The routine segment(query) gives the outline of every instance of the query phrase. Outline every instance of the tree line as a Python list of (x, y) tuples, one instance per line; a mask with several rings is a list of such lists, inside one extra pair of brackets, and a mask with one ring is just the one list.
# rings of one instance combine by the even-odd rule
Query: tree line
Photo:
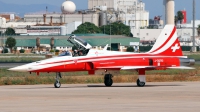
[(120, 22), (117, 22), (111, 23), (108, 25), (106, 25), (98, 27), (94, 24), (89, 22), (86, 22), (84, 23), (79, 26), (78, 25), (77, 31), (76, 29), (73, 33), (72, 31), (72, 34), (96, 34), (101, 33), (111, 35), (119, 35), (134, 36), (131, 33), (130, 26), (127, 26)]

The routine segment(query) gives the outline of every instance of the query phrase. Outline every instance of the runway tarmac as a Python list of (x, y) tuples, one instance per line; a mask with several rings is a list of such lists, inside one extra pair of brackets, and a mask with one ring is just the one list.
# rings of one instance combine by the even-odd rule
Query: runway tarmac
[(128, 83), (114, 84), (113, 87), (106, 87), (102, 84), (79, 84), (65, 85), (63, 84), (61, 88), (57, 89), (52, 86), (54, 85), (30, 85), (4, 86), (0, 86), (0, 112), (191, 112), (200, 112), (200, 82), (166, 82), (162, 83), (158, 83), (147, 83), (147, 87), (136, 87), (134, 83)]

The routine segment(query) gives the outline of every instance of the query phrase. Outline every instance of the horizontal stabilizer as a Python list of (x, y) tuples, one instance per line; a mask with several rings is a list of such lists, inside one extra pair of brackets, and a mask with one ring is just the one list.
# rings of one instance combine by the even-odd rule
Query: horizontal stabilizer
[(180, 67), (168, 67), (166, 68), (173, 69), (196, 69), (192, 67), (182, 66), (178, 66)]

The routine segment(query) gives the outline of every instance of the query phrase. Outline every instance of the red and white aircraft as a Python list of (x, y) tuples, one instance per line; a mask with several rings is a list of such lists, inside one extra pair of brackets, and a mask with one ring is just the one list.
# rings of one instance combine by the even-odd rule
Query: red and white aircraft
[(113, 82), (112, 78), (114, 73), (115, 74), (121, 70), (135, 70), (138, 72), (139, 76), (137, 83), (138, 86), (141, 87), (145, 86), (146, 80), (145, 71), (150, 70), (155, 70), (178, 69), (194, 69), (188, 66), (194, 65), (195, 61), (194, 59), (189, 59), (185, 56), (183, 56), (179, 41), (177, 37), (176, 28), (174, 25), (166, 25), (161, 33), (152, 49), (146, 53), (133, 53), (121, 52), (102, 50), (97, 50), (91, 49), (86, 56), (81, 56), (77, 57), (67, 56), (57, 57), (49, 59), (39, 61), (24, 65), (9, 69), (9, 70), (23, 72), (34, 72), (38, 74), (42, 72), (55, 72), (56, 74), (55, 88), (60, 88), (61, 85), (59, 80), (61, 77), (61, 72), (88, 71), (88, 74), (93, 74), (97, 73), (105, 74), (104, 78), (104, 82), (106, 86), (112, 86)]

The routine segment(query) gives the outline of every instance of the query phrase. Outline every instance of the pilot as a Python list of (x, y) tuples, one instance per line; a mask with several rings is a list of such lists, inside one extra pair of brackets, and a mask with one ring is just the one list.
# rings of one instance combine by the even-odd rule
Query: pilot
[(75, 57), (78, 53), (78, 50), (75, 49), (73, 52), (73, 54)]
[(61, 54), (58, 56), (71, 56), (71, 52), (67, 50), (63, 50)]
[(70, 51), (66, 50), (68, 51), (65, 51), (65, 56), (70, 56), (71, 55)]

